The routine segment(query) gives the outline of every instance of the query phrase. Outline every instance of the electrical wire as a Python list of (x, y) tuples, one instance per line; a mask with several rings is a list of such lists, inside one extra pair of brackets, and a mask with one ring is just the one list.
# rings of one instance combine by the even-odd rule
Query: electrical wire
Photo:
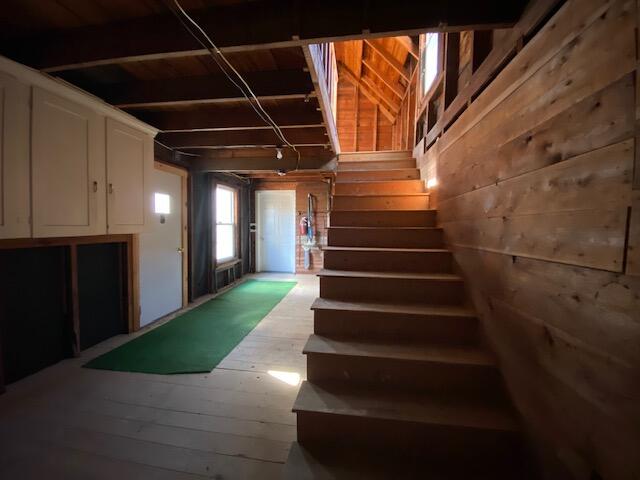
[[(183, 8), (180, 4), (178, 0), (172, 0), (179, 11), (176, 11), (169, 6), (170, 11), (175, 15), (186, 30), (197, 40), (200, 45), (208, 51), (218, 66), (225, 75), (249, 102), (251, 106), (256, 113), (265, 123), (271, 127), (278, 138), (286, 145), (293, 149), (297, 155), (296, 171), (299, 170), (301, 155), (295, 145), (289, 142), (279, 126), (266, 111), (253, 91), (248, 84), (237, 70), (228, 60), (208, 35)], [(182, 15), (187, 19), (207, 41), (209, 45), (205, 44), (202, 40), (183, 20)], [(218, 59), (219, 56), (242, 84), (244, 88), (236, 82), (220, 62)]]

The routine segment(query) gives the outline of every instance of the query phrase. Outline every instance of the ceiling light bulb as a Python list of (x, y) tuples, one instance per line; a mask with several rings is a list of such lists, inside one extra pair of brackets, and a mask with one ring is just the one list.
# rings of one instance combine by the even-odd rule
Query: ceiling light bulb
[(282, 149), (280, 148), (276, 148), (276, 158), (279, 160), (281, 160), (283, 157)]

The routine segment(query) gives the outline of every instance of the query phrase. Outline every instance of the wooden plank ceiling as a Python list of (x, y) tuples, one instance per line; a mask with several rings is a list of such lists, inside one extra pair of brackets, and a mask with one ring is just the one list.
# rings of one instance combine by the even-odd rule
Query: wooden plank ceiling
[[(157, 139), (162, 144), (189, 154), (210, 158), (272, 157), (276, 169), (274, 147), (282, 144), (273, 131), (256, 114), (249, 103), (224, 75), (206, 50), (188, 34), (169, 8), (172, 0), (57, 0), (53, 2), (37, 0), (4, 0), (0, 9), (0, 53), (17, 61), (42, 70), (78, 86), (162, 130)], [(347, 42), (338, 51), (342, 74), (351, 76), (379, 102), (382, 114), (395, 116), (410, 73), (405, 64), (415, 65), (415, 47), (408, 36), (372, 39), (376, 36), (403, 33), (413, 35), (419, 31), (457, 29), (481, 25), (487, 28), (511, 26), (519, 17), (527, 1), (494, 0), (483, 4), (481, 9), (473, 0), (457, 0), (458, 8), (452, 9), (447, 1), (419, 2), (400, 0), (393, 2), (293, 1), (285, 8), (277, 0), (180, 0), (181, 4), (213, 38), (253, 90), (266, 110), (281, 127), (287, 139), (298, 147), (304, 157), (326, 159), (334, 157), (302, 47), (319, 41), (370, 37), (367, 41)], [(294, 152), (285, 150), (285, 157), (294, 157)]]

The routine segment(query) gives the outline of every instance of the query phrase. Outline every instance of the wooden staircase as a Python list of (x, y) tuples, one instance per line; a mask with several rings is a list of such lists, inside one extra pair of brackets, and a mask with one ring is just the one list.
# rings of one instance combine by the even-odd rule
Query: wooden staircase
[(307, 357), (307, 381), (302, 384), (293, 408), (297, 415), (298, 442), (293, 445), (285, 470), (286, 479), (416, 478), (427, 479), (526, 478), (518, 423), (506, 395), (494, 357), (480, 343), (476, 314), (465, 303), (463, 279), (453, 272), (451, 252), (443, 248), (442, 231), (436, 227), (436, 211), (429, 209), (429, 199), (409, 151), (380, 154), (355, 154), (339, 162), (323, 269), (320, 273), (320, 297), (314, 302), (314, 332), (303, 349)]

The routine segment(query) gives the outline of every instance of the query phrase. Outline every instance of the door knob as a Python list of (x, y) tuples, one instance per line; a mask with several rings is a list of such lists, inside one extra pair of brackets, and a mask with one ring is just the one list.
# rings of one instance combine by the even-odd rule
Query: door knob
[(184, 248), (182, 247), (178, 247), (177, 250), (178, 253), (182, 254), (184, 252)]

